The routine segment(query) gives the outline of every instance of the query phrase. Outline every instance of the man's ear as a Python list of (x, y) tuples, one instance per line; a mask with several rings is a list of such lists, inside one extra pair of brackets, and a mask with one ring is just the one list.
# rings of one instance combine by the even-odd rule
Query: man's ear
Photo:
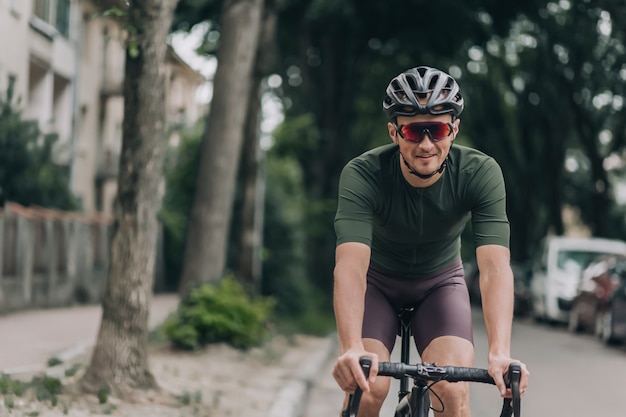
[(459, 131), (460, 121), (460, 119), (457, 119), (453, 121), (453, 140), (455, 139)]
[(388, 122), (388, 133), (393, 143), (398, 144), (397, 132), (394, 124), (390, 122)]

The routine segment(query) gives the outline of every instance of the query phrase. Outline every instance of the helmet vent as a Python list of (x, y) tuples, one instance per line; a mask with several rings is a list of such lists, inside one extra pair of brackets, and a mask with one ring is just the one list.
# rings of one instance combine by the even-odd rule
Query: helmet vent
[(448, 88), (443, 88), (440, 93), (439, 98), (444, 99), (446, 99), (449, 95), (451, 90)]
[(436, 88), (437, 83), (439, 79), (439, 77), (435, 75), (435, 76), (432, 77), (428, 86), (429, 89), (432, 90)]

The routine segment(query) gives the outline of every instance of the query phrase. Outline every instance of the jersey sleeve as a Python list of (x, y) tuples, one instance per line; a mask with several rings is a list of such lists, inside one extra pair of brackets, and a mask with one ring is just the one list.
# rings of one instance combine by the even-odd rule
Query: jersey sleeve
[(509, 248), (510, 242), (510, 226), (506, 212), (506, 192), (504, 178), (500, 167), (494, 159), (490, 158), (476, 170), (472, 180), (473, 186), (473, 204), (471, 209), (472, 217), (472, 227), (475, 247), (491, 244), (501, 245)]
[(354, 242), (363, 243), (371, 247), (372, 240), (373, 220), (376, 202), (375, 182), (371, 174), (360, 164), (353, 160), (346, 165), (342, 171), (339, 182), (338, 199), (338, 204), (334, 222), (334, 226), (337, 238), (336, 245), (348, 242)]

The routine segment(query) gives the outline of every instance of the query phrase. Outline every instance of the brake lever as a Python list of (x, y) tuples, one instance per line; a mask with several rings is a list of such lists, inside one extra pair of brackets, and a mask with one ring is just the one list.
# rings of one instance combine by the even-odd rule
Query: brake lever
[[(348, 404), (346, 409), (342, 412), (341, 417), (356, 417), (363, 392), (361, 388), (357, 385), (354, 393), (349, 396)], [(364, 356), (359, 359), (359, 362), (364, 373), (366, 379), (369, 378), (369, 375), (371, 367), (371, 358)]]

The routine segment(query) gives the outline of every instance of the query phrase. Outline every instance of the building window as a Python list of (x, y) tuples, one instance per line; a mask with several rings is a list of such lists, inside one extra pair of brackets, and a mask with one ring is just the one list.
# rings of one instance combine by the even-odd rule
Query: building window
[(37, 17), (50, 25), (55, 27), (61, 34), (67, 37), (69, 34), (69, 24), (70, 4), (70, 0), (34, 0), (33, 7), (33, 15)]
[(70, 6), (70, 0), (57, 0), (56, 11), (56, 27), (60, 33), (67, 37), (69, 36), (69, 28)]
[(35, 0), (33, 7), (33, 14), (39, 18), (51, 24), (50, 13), (50, 6), (51, 0)]

